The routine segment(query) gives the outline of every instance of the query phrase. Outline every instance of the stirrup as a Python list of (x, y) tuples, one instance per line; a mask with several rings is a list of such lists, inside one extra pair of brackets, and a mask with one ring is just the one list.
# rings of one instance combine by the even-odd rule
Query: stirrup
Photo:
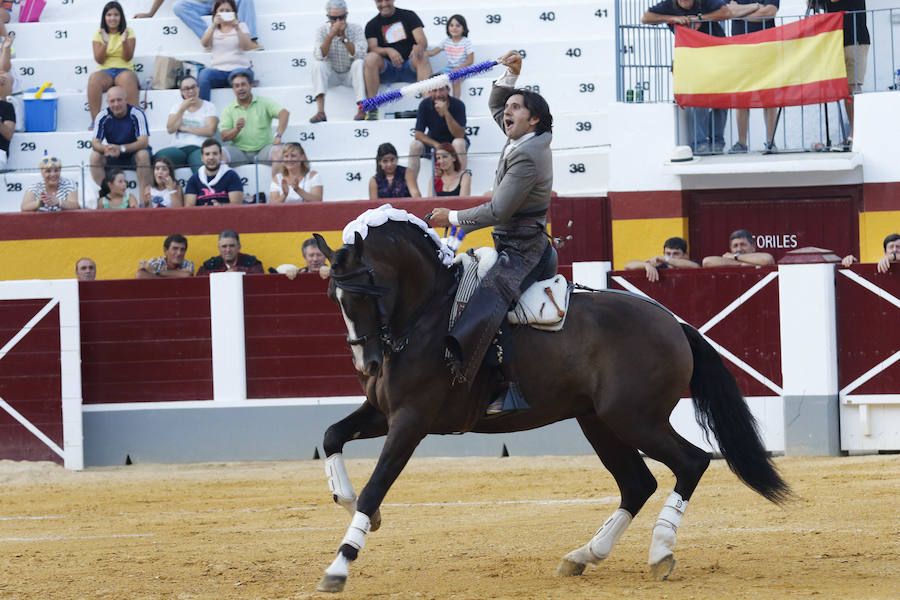
[(522, 396), (515, 382), (509, 382), (506, 390), (503, 396), (497, 398), (488, 405), (485, 415), (494, 416), (521, 411), (530, 410), (531, 408)]

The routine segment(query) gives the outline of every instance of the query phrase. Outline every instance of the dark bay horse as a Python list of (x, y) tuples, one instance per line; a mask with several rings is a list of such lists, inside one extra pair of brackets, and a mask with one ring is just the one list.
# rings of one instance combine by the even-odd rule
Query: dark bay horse
[[(675, 432), (668, 419), (682, 392), (690, 386), (699, 425), (708, 433), (712, 431), (724, 458), (739, 478), (770, 501), (783, 502), (791, 493), (765, 453), (753, 418), (734, 379), (712, 347), (692, 326), (679, 324), (666, 309), (635, 296), (606, 292), (573, 294), (565, 327), (556, 334), (519, 326), (512, 328), (520, 382), (532, 409), (493, 419), (480, 418), (496, 386), (492, 369), (483, 369), (471, 384), (452, 384), (444, 344), (457, 276), (456, 269), (442, 265), (437, 245), (413, 216), (410, 222), (391, 220), (344, 237), (353, 241), (334, 251), (316, 234), (319, 247), (333, 264), (329, 295), (342, 309), (356, 366), (367, 399), (362, 406), (325, 432), (326, 472), (334, 499), (353, 515), (334, 562), (327, 568), (318, 590), (332, 592), (344, 590), (350, 564), (381, 521), (379, 505), (425, 435), (470, 431), (488, 433), (523, 431), (575, 417), (591, 446), (616, 480), (622, 503), (587, 544), (564, 556), (557, 571), (562, 575), (580, 575), (589, 563), (595, 565), (604, 559), (658, 486), (639, 452), (665, 464), (677, 479), (653, 529), (649, 559), (653, 577), (665, 580), (674, 565), (675, 534), (691, 497), (711, 458)], [(352, 439), (387, 436), (374, 472), (357, 499), (341, 457), (344, 444)]]

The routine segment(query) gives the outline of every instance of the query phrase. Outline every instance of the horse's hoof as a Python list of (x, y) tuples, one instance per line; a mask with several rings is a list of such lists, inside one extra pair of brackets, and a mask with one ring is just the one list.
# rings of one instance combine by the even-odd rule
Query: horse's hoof
[(347, 580), (347, 576), (341, 575), (333, 575), (325, 574), (322, 579), (316, 590), (320, 592), (338, 593), (343, 591)]
[(577, 562), (567, 558), (563, 558), (560, 562), (557, 569), (557, 575), (563, 577), (574, 576), (578, 576), (582, 575), (586, 567), (586, 564)]
[(654, 580), (658, 581), (662, 581), (666, 580), (674, 568), (676, 562), (673, 556), (669, 555), (655, 564), (651, 565), (651, 574)]
[(382, 523), (381, 513), (379, 507), (370, 519), (370, 532), (377, 531), (380, 527)]

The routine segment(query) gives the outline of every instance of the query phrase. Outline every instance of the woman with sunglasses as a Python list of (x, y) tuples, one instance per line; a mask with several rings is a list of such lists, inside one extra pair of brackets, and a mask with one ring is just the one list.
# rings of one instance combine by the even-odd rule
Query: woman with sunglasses
[(189, 166), (195, 174), (202, 164), (201, 146), (206, 139), (215, 136), (219, 121), (215, 105), (208, 101), (200, 98), (198, 81), (194, 77), (188, 76), (183, 79), (180, 86), (182, 100), (174, 105), (170, 110), (166, 126), (168, 133), (174, 134), (177, 145), (164, 148), (155, 154), (155, 159), (166, 158), (177, 168)]
[(75, 182), (69, 179), (61, 177), (61, 162), (56, 156), (44, 156), (39, 164), (42, 180), (30, 186), (26, 190), (21, 206), (21, 211), (53, 212), (80, 208), (77, 197), (77, 186)]

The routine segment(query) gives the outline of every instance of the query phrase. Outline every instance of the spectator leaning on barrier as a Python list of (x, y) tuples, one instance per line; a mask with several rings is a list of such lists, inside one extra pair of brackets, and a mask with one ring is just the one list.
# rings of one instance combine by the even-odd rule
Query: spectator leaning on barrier
[[(301, 247), (301, 254), (307, 266), (298, 269), (295, 265), (287, 264), (281, 265), (274, 272), (283, 274), (293, 281), (298, 273), (317, 273), (321, 278), (326, 279), (330, 276), (330, 268), (327, 264), (327, 260), (324, 254), (319, 250), (317, 242), (314, 238), (308, 238), (303, 243)], [(273, 272), (271, 268), (269, 272)]]
[[(892, 233), (883, 240), (883, 247), (885, 254), (879, 260), (876, 267), (878, 272), (883, 274), (890, 271), (891, 264), (900, 261), (900, 234)], [(854, 255), (847, 255), (842, 260), (843, 266), (848, 267), (858, 261)]]
[(220, 144), (217, 140), (210, 138), (205, 141), (202, 146), (202, 157), (204, 165), (187, 182), (184, 192), (184, 206), (216, 206), (226, 204), (239, 204), (243, 202), (243, 185), (240, 177), (226, 164), (222, 163), (222, 152)]
[(149, 142), (149, 127), (145, 113), (139, 108), (127, 103), (125, 92), (121, 87), (112, 86), (107, 93), (107, 108), (98, 115), (96, 131), (92, 144), (93, 150), (90, 159), (92, 177), (99, 187), (103, 182), (106, 167), (136, 168), (139, 187), (143, 189), (149, 185), (151, 179), (150, 166), (151, 149)]
[[(393, 0), (374, 0), (379, 14), (368, 22), (365, 28), (368, 50), (365, 60), (364, 70), (367, 96), (371, 97), (376, 95), (380, 84), (384, 83), (421, 81), (431, 76), (432, 72), (429, 59), (426, 54), (427, 42), (422, 21), (414, 11), (396, 8)], [(377, 119), (378, 114), (376, 109), (367, 114), (367, 119)]]
[(824, 4), (826, 12), (839, 12), (844, 11), (843, 24), (844, 55), (850, 95), (844, 103), (850, 126), (850, 136), (843, 141), (843, 145), (848, 149), (852, 147), (852, 140), (854, 128), (854, 108), (853, 95), (861, 90), (867, 68), (867, 58), (871, 41), (866, 21), (867, 17), (865, 0), (810, 0), (814, 3)]
[(15, 109), (12, 104), (4, 100), (0, 100), (0, 169), (5, 169), (8, 162), (10, 143), (15, 131), (16, 121)]
[[(251, 81), (245, 73), (236, 73), (231, 78), (231, 83), (236, 99), (222, 111), (220, 126), (221, 137), (231, 165), (236, 166), (255, 160), (259, 162), (280, 162), (282, 137), (289, 120), (289, 112), (273, 100), (252, 94)], [(272, 119), (277, 119), (276, 134), (272, 134)]]
[(466, 135), (466, 107), (462, 101), (449, 95), (449, 85), (431, 91), (430, 97), (422, 100), (418, 107), (416, 124), (414, 130), (414, 140), (410, 143), (408, 166), (411, 193), (418, 194), (417, 178), (419, 173), (421, 157), (429, 158), (442, 143), (451, 143), (461, 163), (460, 172), (466, 168), (466, 154), (469, 141)]
[(43, 156), (39, 163), (41, 181), (33, 184), (26, 189), (21, 206), (21, 211), (53, 212), (80, 208), (77, 197), (77, 186), (75, 182), (69, 179), (61, 177), (61, 162), (56, 156)]
[(191, 277), (194, 273), (194, 265), (192, 261), (184, 259), (189, 244), (187, 240), (182, 234), (171, 234), (164, 240), (164, 255), (140, 262), (135, 278), (174, 277)]
[[(719, 37), (725, 37), (724, 30), (718, 21), (743, 17), (758, 10), (761, 6), (758, 2), (742, 5), (727, 3), (723, 0), (663, 0), (647, 10), (640, 21), (647, 24), (666, 23), (674, 30), (674, 24), (698, 28), (701, 32)], [(727, 110), (698, 107), (689, 107), (693, 122), (694, 136), (693, 150), (697, 153), (723, 152), (725, 147), (724, 130), (727, 117)], [(705, 21), (698, 24), (694, 21)]]
[(75, 267), (75, 272), (77, 280), (82, 281), (92, 281), (96, 279), (97, 270), (95, 262), (91, 258), (85, 257), (77, 260)]
[(658, 270), (667, 268), (682, 269), (700, 268), (699, 264), (688, 257), (686, 240), (680, 237), (673, 237), (666, 240), (663, 247), (663, 254), (652, 257), (644, 261), (638, 260), (629, 261), (624, 267), (625, 270), (645, 270), (647, 278), (651, 283), (659, 280)]
[[(776, 24), (774, 18), (780, 6), (779, 0), (761, 0), (759, 9), (743, 18), (731, 22), (731, 32), (732, 36), (774, 28)], [(748, 153), (749, 109), (735, 109), (734, 118), (737, 126), (738, 140), (730, 149), (729, 153)], [(778, 109), (773, 107), (763, 108), (766, 130), (766, 139), (764, 151), (769, 154), (778, 152), (774, 142), (775, 128), (778, 116)], [(739, 4), (750, 4), (753, 0), (733, 0)]]
[[(357, 103), (366, 98), (366, 93), (363, 66), (367, 44), (361, 25), (347, 22), (348, 12), (345, 0), (328, 0), (326, 7), (327, 22), (317, 28), (311, 67), (311, 75), (314, 95), (317, 103), (317, 113), (310, 118), (311, 123), (327, 121), (324, 106), (324, 98), (328, 87), (336, 85), (352, 86)], [(354, 120), (361, 120), (365, 118), (365, 113), (359, 107)]]
[[(198, 38), (202, 37), (207, 28), (207, 24), (202, 17), (212, 14), (213, 1), (195, 0), (177, 0), (173, 6), (173, 12), (195, 33)], [(263, 48), (256, 43), (257, 37), (256, 14), (254, 0), (237, 0), (237, 17), (242, 23), (246, 23), (252, 43), (250, 50), (262, 50)], [(152, 7), (148, 12), (135, 14), (134, 18), (152, 18), (165, 0), (154, 0)]]
[(710, 256), (703, 258), (702, 267), (747, 266), (766, 266), (775, 264), (773, 256), (768, 253), (757, 251), (754, 241), (754, 237), (747, 229), (741, 229), (733, 232), (729, 239), (729, 251), (720, 256)]
[(207, 276), (211, 273), (218, 272), (236, 271), (248, 273), (264, 273), (263, 265), (255, 256), (241, 253), (241, 247), (239, 234), (231, 230), (225, 230), (219, 236), (218, 242), (219, 256), (212, 257), (203, 263), (197, 273), (198, 276)]

